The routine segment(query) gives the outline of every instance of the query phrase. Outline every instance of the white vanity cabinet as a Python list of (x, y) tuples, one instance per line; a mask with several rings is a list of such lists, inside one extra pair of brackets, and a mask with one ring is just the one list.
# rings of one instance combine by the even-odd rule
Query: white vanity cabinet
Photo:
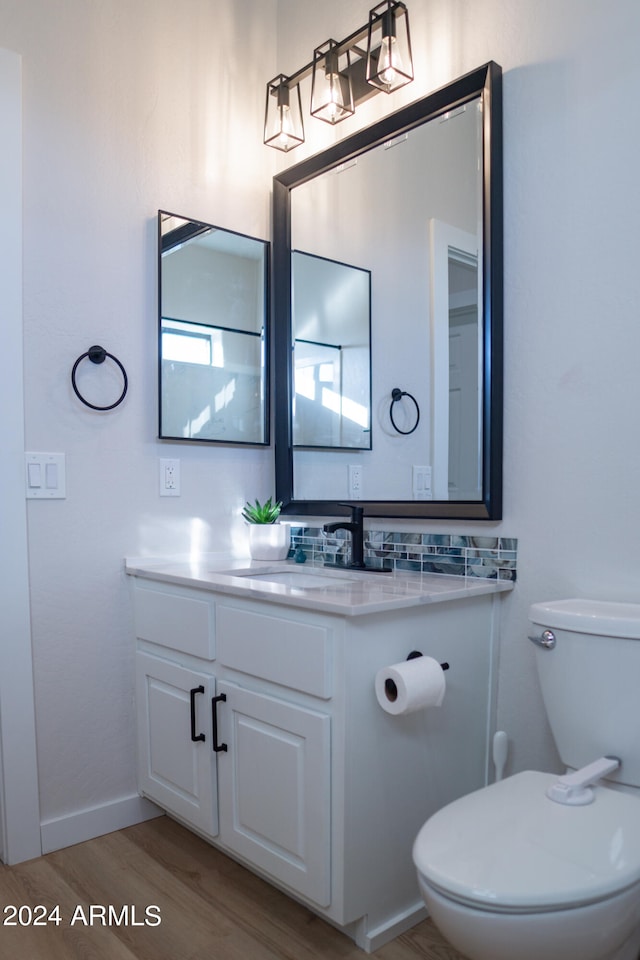
[[(303, 694), (322, 695), (327, 628), (308, 628), (307, 624), (226, 606), (221, 598), (182, 589), (137, 582), (133, 594), (138, 648), (136, 652), (136, 687), (138, 738), (138, 778), (140, 792), (181, 821), (320, 906), (330, 905), (330, 717)], [(299, 693), (285, 700), (274, 686), (263, 683), (276, 674)], [(291, 657), (294, 643), (302, 657)]]
[[(486, 784), (491, 723), (493, 634), (496, 593), (480, 594), (357, 615), (343, 615), (269, 597), (163, 581), (138, 570), (132, 580), (136, 635), (139, 790), (170, 814), (337, 925), (366, 950), (375, 949), (425, 916), (411, 855), (413, 840), (425, 820), (445, 803)], [(450, 663), (443, 706), (396, 717), (383, 710), (375, 698), (374, 677), (381, 667), (404, 660), (415, 650)]]

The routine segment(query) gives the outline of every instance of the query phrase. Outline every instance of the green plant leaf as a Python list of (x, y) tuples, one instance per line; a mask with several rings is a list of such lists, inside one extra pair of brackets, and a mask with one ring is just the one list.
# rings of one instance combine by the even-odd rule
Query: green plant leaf
[(253, 505), (247, 502), (242, 511), (242, 516), (248, 523), (259, 524), (268, 524), (275, 523), (279, 516), (282, 506), (281, 500), (274, 504), (272, 497), (270, 497), (262, 504), (256, 499)]

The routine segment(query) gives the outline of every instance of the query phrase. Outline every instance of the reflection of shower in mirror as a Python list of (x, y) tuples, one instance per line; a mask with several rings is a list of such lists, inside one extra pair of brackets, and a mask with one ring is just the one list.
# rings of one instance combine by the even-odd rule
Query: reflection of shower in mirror
[(268, 410), (266, 360), (266, 341), (268, 289), (268, 244), (263, 241), (161, 211), (158, 216), (159, 288), (159, 438), (253, 444), (268, 444)]
[(292, 255), (293, 343), (293, 447), (336, 449), (371, 449), (371, 346), (370, 342), (371, 316), (371, 275), (368, 270), (295, 250)]

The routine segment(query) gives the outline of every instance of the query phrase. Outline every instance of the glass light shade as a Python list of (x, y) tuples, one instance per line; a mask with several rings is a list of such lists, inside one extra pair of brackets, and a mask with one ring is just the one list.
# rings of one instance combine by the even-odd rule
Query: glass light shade
[(304, 128), (303, 124), (300, 89), (298, 83), (290, 88), (288, 84), (288, 78), (282, 74), (267, 84), (264, 137), (265, 144), (286, 152), (304, 142)]
[(354, 108), (351, 81), (349, 74), (350, 62), (350, 54), (348, 50), (339, 54), (337, 41), (329, 40), (314, 51), (310, 115), (333, 124), (353, 114)]
[(366, 78), (368, 83), (385, 92), (390, 93), (413, 80), (413, 68), (407, 9), (404, 4), (395, 0), (387, 0), (370, 10), (367, 45), (367, 67)]

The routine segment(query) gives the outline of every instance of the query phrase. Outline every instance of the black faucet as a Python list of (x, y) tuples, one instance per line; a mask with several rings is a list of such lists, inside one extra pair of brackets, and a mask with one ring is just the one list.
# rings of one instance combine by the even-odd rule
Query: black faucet
[(343, 528), (351, 533), (351, 561), (348, 566), (357, 569), (365, 569), (364, 554), (364, 529), (363, 522), (364, 512), (363, 507), (343, 503), (339, 505), (348, 507), (351, 511), (351, 521), (339, 521), (325, 524), (323, 528), (325, 533), (332, 533)]

